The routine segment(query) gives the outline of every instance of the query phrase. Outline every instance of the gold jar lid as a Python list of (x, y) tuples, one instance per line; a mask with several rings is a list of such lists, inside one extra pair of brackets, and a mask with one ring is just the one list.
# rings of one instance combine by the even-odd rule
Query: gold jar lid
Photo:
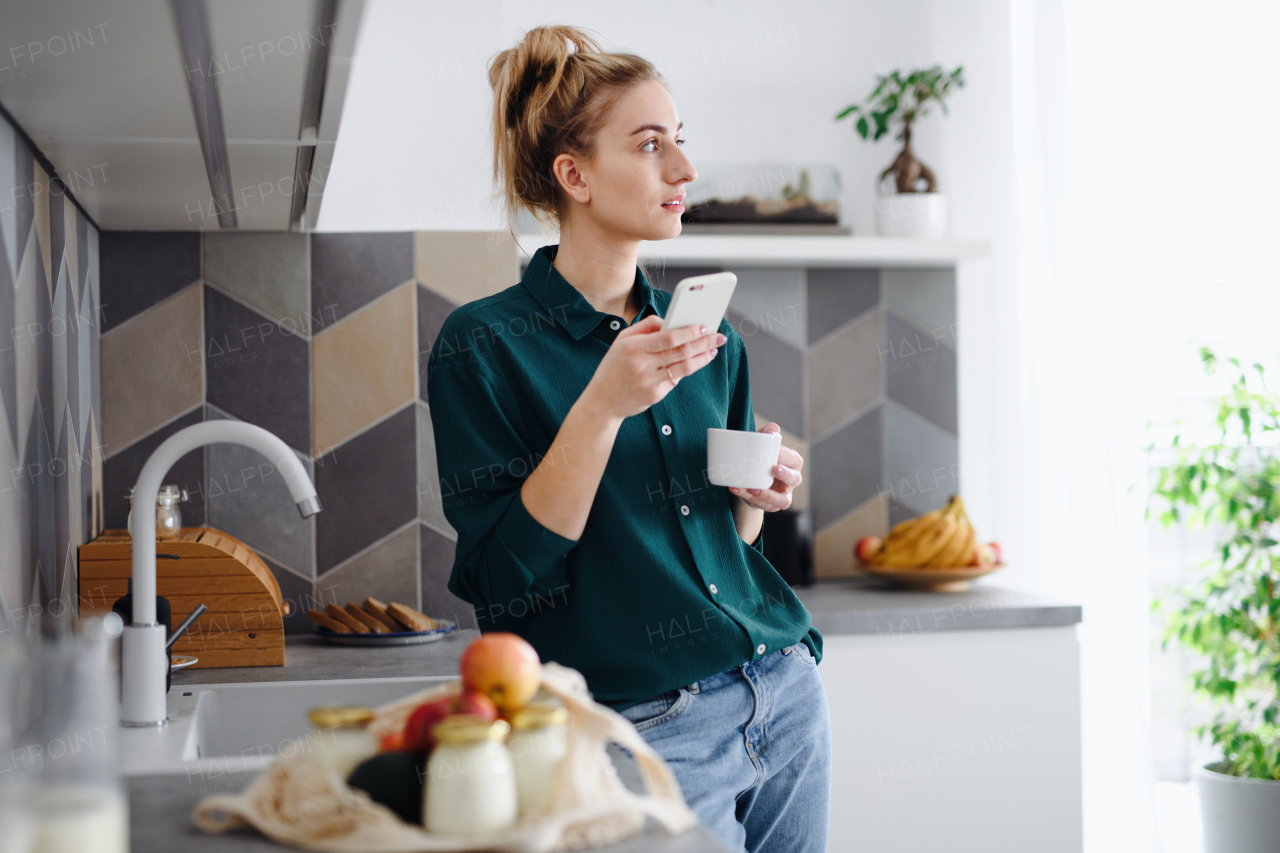
[(308, 714), (308, 720), (318, 729), (335, 728), (359, 729), (367, 725), (375, 716), (372, 708), (359, 706), (326, 706), (311, 709)]
[(499, 719), (490, 721), (480, 715), (470, 714), (452, 714), (447, 716), (432, 728), (432, 733), (438, 742), (454, 744), (473, 744), (491, 740), (496, 741), (502, 740), (510, 730), (510, 726), (505, 720)]
[(562, 705), (549, 702), (531, 702), (514, 714), (511, 720), (511, 727), (517, 731), (538, 729), (547, 727), (565, 725), (569, 717), (568, 709)]

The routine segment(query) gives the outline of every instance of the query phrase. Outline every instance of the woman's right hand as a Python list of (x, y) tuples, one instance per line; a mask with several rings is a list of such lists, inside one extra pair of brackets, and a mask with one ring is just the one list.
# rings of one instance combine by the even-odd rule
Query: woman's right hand
[(664, 398), (680, 380), (707, 365), (727, 339), (723, 334), (705, 327), (688, 327), (661, 332), (663, 318), (652, 315), (618, 333), (583, 393), (603, 412), (619, 418), (625, 418), (641, 413)]

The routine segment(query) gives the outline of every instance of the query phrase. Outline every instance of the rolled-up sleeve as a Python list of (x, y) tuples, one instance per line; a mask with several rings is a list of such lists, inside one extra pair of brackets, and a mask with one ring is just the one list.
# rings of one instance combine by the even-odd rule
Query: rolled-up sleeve
[(428, 396), (440, 481), (439, 486), (445, 516), (459, 534), (448, 589), (475, 606), (507, 605), (512, 601), (537, 595), (554, 595), (568, 587), (566, 556), (578, 543), (546, 528), (529, 513), (521, 498), (521, 486), (542, 456), (524, 440), (510, 392), (499, 393), (500, 380), (491, 375), (482, 358), (467, 354), (445, 353), (433, 348), (428, 369)]
[[(727, 320), (722, 323), (720, 330), (727, 338), (726, 345), (732, 345), (729, 354), (736, 354), (733, 368), (730, 372), (730, 380), (732, 384), (726, 428), (735, 430), (756, 431), (756, 424), (751, 400), (748, 358), (745, 343)], [(760, 532), (750, 547), (763, 554), (763, 523)]]

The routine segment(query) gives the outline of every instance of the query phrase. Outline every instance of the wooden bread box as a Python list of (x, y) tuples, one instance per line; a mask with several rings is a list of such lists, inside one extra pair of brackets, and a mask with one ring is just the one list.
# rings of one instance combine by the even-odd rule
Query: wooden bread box
[[(241, 541), (221, 531), (208, 528), (183, 528), (178, 538), (157, 540), (156, 553), (174, 555), (177, 559), (157, 556), (157, 594), (169, 600), (174, 628), (203, 602), (208, 609), (171, 649), (171, 654), (199, 658), (192, 668), (283, 666), (285, 661), (283, 616), (290, 612), (290, 603), (284, 602), (276, 579), (261, 559)], [(114, 602), (126, 594), (132, 571), (131, 537), (126, 529), (112, 529), (79, 548), (79, 595), (81, 615), (109, 613)]]

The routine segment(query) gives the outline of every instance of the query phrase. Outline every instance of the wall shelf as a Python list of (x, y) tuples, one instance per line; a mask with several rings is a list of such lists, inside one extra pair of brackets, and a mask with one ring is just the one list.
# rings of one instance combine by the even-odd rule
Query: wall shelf
[[(988, 241), (943, 239), (939, 240), (853, 236), (779, 236), (711, 235), (681, 235), (668, 241), (642, 243), (640, 253), (641, 260), (683, 265), (723, 265), (741, 267), (952, 267), (962, 262), (986, 257), (991, 253)], [(520, 249), (527, 255), (545, 245), (556, 242), (557, 236), (528, 233), (518, 235)]]

